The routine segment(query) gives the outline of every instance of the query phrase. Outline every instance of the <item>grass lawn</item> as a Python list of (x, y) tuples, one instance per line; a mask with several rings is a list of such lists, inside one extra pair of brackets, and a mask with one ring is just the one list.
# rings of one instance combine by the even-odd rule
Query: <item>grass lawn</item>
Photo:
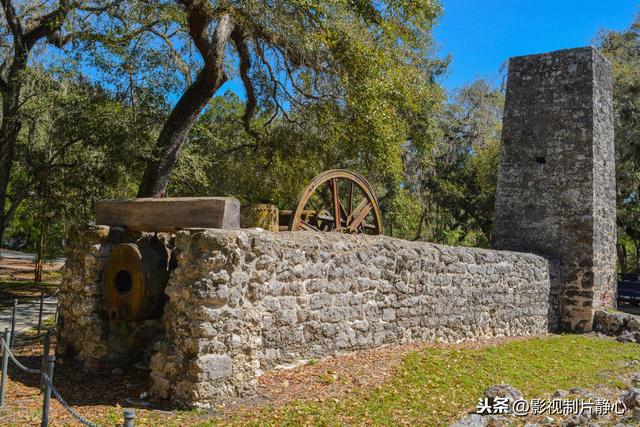
[[(281, 407), (266, 407), (259, 410), (236, 415), (232, 420), (238, 424), (275, 425), (298, 425), (308, 423), (324, 425), (349, 424), (367, 425), (374, 424), (447, 425), (465, 412), (474, 408), (485, 389), (493, 384), (508, 383), (523, 393), (526, 399), (548, 395), (558, 389), (589, 388), (601, 384), (623, 389), (625, 385), (620, 378), (620, 374), (628, 374), (633, 368), (626, 363), (640, 359), (640, 346), (636, 344), (625, 344), (605, 339), (588, 336), (563, 335), (511, 341), (502, 345), (479, 348), (426, 348), (408, 355), (394, 376), (384, 385), (373, 390), (356, 389), (349, 397), (321, 403), (300, 401)], [(640, 371), (640, 364), (634, 367)]]

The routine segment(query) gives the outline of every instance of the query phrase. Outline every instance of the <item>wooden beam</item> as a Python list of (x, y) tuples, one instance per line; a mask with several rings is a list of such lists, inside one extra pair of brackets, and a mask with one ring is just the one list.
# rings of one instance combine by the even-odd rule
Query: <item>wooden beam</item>
[(96, 225), (120, 226), (139, 231), (168, 232), (186, 228), (201, 228), (236, 229), (240, 228), (240, 203), (237, 199), (230, 197), (174, 197), (170, 198), (148, 198), (101, 200), (96, 202)]

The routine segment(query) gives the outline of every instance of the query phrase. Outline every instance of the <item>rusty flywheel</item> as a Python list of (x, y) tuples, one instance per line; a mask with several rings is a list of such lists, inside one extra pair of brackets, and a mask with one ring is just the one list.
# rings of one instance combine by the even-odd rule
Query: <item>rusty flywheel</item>
[(383, 234), (384, 229), (380, 210), (374, 192), (367, 180), (359, 174), (346, 170), (337, 169), (326, 171), (315, 177), (305, 189), (295, 210), (290, 213), (289, 230), (325, 231), (350, 233)]

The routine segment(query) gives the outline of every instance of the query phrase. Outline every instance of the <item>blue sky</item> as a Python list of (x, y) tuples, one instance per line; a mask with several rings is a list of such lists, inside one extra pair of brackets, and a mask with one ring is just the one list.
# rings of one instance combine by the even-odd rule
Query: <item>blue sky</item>
[[(447, 73), (440, 81), (447, 90), (454, 90), (479, 78), (484, 78), (498, 86), (501, 81), (500, 69), (509, 57), (546, 52), (560, 49), (590, 45), (599, 31), (604, 29), (621, 30), (628, 28), (636, 14), (640, 12), (640, 0), (440, 0), (445, 10), (433, 32), (440, 56), (452, 55), (452, 60)], [(229, 89), (244, 98), (244, 90), (238, 77), (227, 82), (219, 93)]]
[(622, 30), (629, 26), (635, 14), (640, 11), (640, 1), (634, 0), (441, 0), (444, 8), (444, 14), (435, 30), (435, 37), (441, 55), (451, 54), (453, 59), (448, 73), (441, 81), (447, 89), (454, 89), (481, 77), (500, 84), (500, 67), (511, 56), (539, 53), (566, 48), (590, 45), (598, 31), (602, 29)]

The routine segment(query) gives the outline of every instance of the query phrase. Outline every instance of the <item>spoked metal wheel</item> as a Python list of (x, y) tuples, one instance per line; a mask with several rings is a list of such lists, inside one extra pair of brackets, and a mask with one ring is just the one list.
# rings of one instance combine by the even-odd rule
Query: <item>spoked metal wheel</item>
[(364, 177), (351, 171), (338, 169), (326, 171), (315, 177), (305, 189), (295, 210), (291, 215), (289, 230), (294, 231), (301, 230), (352, 233), (360, 233), (376, 235), (383, 234), (383, 227), (381, 213), (374, 193), (370, 185)]

